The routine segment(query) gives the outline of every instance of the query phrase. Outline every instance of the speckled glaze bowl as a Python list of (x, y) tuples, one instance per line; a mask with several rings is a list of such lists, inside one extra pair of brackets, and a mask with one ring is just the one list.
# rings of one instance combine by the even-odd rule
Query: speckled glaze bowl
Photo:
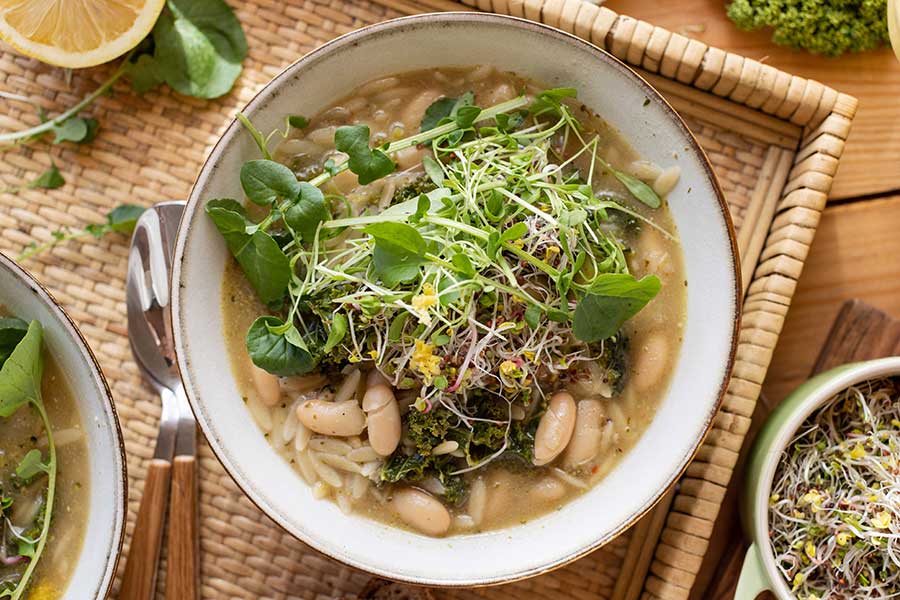
[(44, 347), (53, 357), (64, 374), (78, 408), (87, 439), (90, 481), (88, 520), (82, 549), (62, 600), (89, 600), (106, 598), (112, 586), (124, 536), (127, 507), (127, 482), (124, 444), (112, 397), (96, 360), (76, 326), (51, 295), (29, 274), (6, 256), (0, 253), (0, 306), (23, 320), (39, 320), (43, 327)]
[(768, 533), (768, 507), (772, 484), (782, 453), (805, 420), (838, 393), (853, 385), (869, 380), (889, 376), (900, 376), (900, 356), (844, 365), (815, 376), (792, 392), (770, 415), (753, 446), (746, 471), (741, 515), (744, 530), (752, 542), (746, 554), (734, 600), (752, 600), (763, 591), (771, 591), (781, 600), (794, 600), (795, 596), (777, 568)]
[(686, 325), (682, 350), (669, 391), (643, 437), (602, 483), (557, 511), (525, 524), (480, 534), (441, 539), (422, 536), (354, 515), (344, 515), (334, 503), (314, 500), (311, 490), (272, 448), (255, 425), (228, 370), (220, 302), (224, 265), (229, 256), (223, 240), (204, 213), (205, 202), (218, 197), (243, 197), (236, 176), (242, 163), (259, 155), (252, 139), (236, 122), (228, 127), (200, 172), (181, 224), (175, 256), (172, 311), (179, 368), (200, 426), (221, 462), (238, 484), (263, 511), (298, 539), (342, 562), (388, 578), (427, 585), (466, 586), (501, 583), (536, 575), (574, 560), (614, 538), (652, 507), (688, 464), (711, 425), (729, 379), (737, 337), (740, 291), (736, 249), (727, 207), (706, 157), (677, 114), (653, 88), (611, 55), (578, 38), (537, 23), (491, 14), (445, 13), (404, 18), (361, 29), (322, 46), (286, 69), (263, 89), (243, 111), (263, 132), (283, 125), (284, 114), (313, 114), (370, 79), (408, 70), (487, 63), (548, 85), (577, 87), (580, 100), (610, 123), (648, 160), (681, 167), (682, 178), (668, 200), (682, 238), (688, 282)]

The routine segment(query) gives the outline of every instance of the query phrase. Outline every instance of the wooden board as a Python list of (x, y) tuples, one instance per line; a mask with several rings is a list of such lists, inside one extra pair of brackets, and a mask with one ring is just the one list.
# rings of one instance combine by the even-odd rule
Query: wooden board
[[(900, 354), (900, 320), (858, 299), (845, 302), (838, 313), (810, 373), (816, 374), (842, 364)], [(746, 549), (749, 543), (744, 537), (736, 516), (736, 502), (730, 497), (730, 504), (724, 506), (716, 526), (718, 535), (713, 536), (722, 552), (710, 552), (698, 579), (711, 582), (704, 596), (710, 600), (732, 600)], [(757, 430), (773, 406), (760, 402), (753, 420)], [(751, 445), (749, 435), (744, 447), (745, 453)], [(695, 597), (701, 597), (699, 586), (695, 590)]]
[(807, 377), (814, 364), (818, 348), (822, 347), (830, 326), (843, 303), (848, 299), (860, 298), (888, 313), (900, 317), (900, 236), (897, 231), (900, 220), (900, 195), (889, 198), (828, 207), (824, 213), (814, 240), (789, 313), (773, 358), (772, 366), (763, 387), (763, 393), (771, 402), (778, 402)]
[(603, 4), (614, 11), (635, 17), (714, 46), (737, 53), (795, 74), (811, 78), (859, 98), (860, 106), (830, 196), (834, 198), (845, 198), (900, 190), (900, 112), (900, 65), (888, 47), (878, 51), (829, 58), (778, 46), (771, 43), (771, 31), (741, 32), (725, 15), (725, 3), (721, 0), (680, 0), (669, 2), (654, 0), (611, 0)]

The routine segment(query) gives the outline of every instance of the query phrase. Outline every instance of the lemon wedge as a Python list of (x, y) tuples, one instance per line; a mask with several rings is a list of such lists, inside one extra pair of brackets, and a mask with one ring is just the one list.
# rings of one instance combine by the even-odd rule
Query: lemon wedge
[(136, 46), (152, 30), (166, 0), (0, 0), (0, 37), (21, 53), (53, 65), (74, 68), (94, 66), (112, 60)]

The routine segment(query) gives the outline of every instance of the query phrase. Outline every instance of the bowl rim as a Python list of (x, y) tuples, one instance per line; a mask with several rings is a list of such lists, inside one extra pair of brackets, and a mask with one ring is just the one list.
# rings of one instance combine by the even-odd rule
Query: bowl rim
[(369, 36), (404, 26), (437, 21), (479, 22), (497, 25), (512, 25), (529, 30), (538, 35), (549, 36), (596, 53), (597, 58), (618, 70), (640, 87), (651, 101), (657, 103), (680, 130), (692, 153), (696, 155), (714, 192), (714, 200), (725, 226), (733, 276), (730, 346), (716, 400), (706, 416), (706, 421), (683, 458), (681, 466), (655, 494), (633, 512), (629, 519), (592, 543), (549, 564), (529, 570), (477, 581), (443, 581), (414, 576), (407, 577), (373, 568), (365, 564), (332, 555), (319, 540), (297, 535), (278, 515), (268, 514), (250, 481), (244, 482), (241, 474), (233, 466), (208, 430), (197, 400), (198, 391), (193, 384), (184, 347), (180, 278), (193, 217), (203, 199), (198, 196), (198, 189), (209, 177), (226, 145), (239, 133), (241, 125), (235, 116), (231, 119), (205, 159), (192, 186), (178, 230), (172, 276), (171, 288), (174, 292), (170, 308), (175, 337), (175, 349), (179, 373), (200, 429), (227, 474), (252, 504), (288, 534), (324, 556), (350, 567), (397, 582), (446, 588), (484, 587), (515, 582), (547, 573), (570, 564), (612, 541), (637, 522), (664, 498), (686, 471), (707, 438), (726, 395), (736, 358), (743, 305), (742, 275), (734, 225), (723, 190), (706, 153), (683, 119), (659, 91), (628, 65), (605, 49), (579, 37), (546, 24), (514, 16), (483, 12), (450, 11), (399, 17), (359, 28), (339, 36), (310, 51), (285, 67), (253, 95), (240, 110), (241, 113), (253, 112), (266, 96), (307, 64), (346, 45), (356, 45)]
[[(115, 511), (120, 516), (113, 524), (114, 529), (118, 529), (107, 562), (103, 578), (97, 589), (97, 599), (107, 598), (112, 590), (124, 543), (127, 520), (129, 492), (126, 448), (117, 409), (109, 386), (97, 359), (76, 323), (49, 290), (33, 274), (0, 251), (0, 269), (6, 270), (35, 293), (40, 300), (48, 307), (62, 325), (88, 365), (90, 370), (94, 386), (99, 392), (112, 417), (114, 435), (122, 467), (118, 483), (122, 493), (121, 511)], [(89, 551), (86, 545), (81, 548), (79, 555)], [(67, 587), (63, 595), (68, 595), (69, 591)]]
[(768, 500), (775, 474), (783, 452), (799, 428), (813, 413), (821, 408), (837, 394), (854, 385), (877, 378), (900, 376), (900, 355), (844, 364), (816, 375), (791, 393), (768, 418), (753, 448), (752, 456), (761, 460), (756, 469), (747, 471), (744, 480), (756, 482), (748, 502), (748, 510), (751, 527), (750, 535), (756, 547), (772, 591), (782, 600), (794, 600), (794, 595), (778, 571), (768, 533)]

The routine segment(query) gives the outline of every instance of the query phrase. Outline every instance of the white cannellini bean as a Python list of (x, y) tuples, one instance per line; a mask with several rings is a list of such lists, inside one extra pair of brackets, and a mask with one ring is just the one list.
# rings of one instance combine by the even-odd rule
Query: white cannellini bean
[(381, 372), (376, 369), (373, 369), (368, 372), (367, 377), (366, 384), (369, 389), (377, 385), (381, 384), (385, 385), (389, 385), (389, 381)]
[(346, 375), (346, 376), (340, 386), (337, 390), (333, 401), (336, 403), (340, 403), (345, 402), (353, 398), (357, 389), (361, 376), (360, 369), (355, 369)]
[(352, 476), (349, 486), (351, 496), (356, 500), (362, 499), (366, 494), (369, 488), (369, 481), (361, 475), (356, 474)]
[(605, 398), (610, 398), (613, 394), (613, 390), (609, 383), (605, 380), (604, 372), (595, 361), (590, 361), (585, 364), (589, 374), (588, 377), (580, 380), (571, 385), (571, 389), (575, 394), (585, 397), (601, 396)]
[(549, 502), (559, 500), (565, 495), (566, 491), (565, 484), (558, 479), (550, 476), (546, 476), (533, 485), (528, 491), (529, 498), (537, 502)]
[(320, 389), (326, 381), (325, 377), (321, 375), (305, 375), (285, 378), (281, 380), (282, 392), (290, 394), (301, 394)]
[(378, 384), (368, 389), (364, 395), (362, 405), (367, 417), (369, 442), (373, 449), (381, 456), (387, 456), (393, 453), (399, 443), (401, 435), (401, 422), (398, 404), (391, 388), (383, 384)]
[(418, 128), (426, 110), (430, 105), (442, 95), (439, 91), (432, 89), (428, 89), (422, 91), (416, 96), (405, 106), (401, 115), (401, 120), (408, 131), (413, 131)]
[(327, 402), (316, 399), (303, 401), (297, 408), (297, 415), (300, 422), (308, 428), (316, 433), (333, 436), (344, 437), (360, 434), (366, 427), (366, 417), (359, 405), (355, 400), (339, 403)]
[(333, 140), (336, 129), (334, 126), (327, 126), (314, 130), (307, 134), (306, 139), (314, 144), (324, 149), (328, 149), (334, 147), (334, 140)]
[(459, 448), (458, 442), (453, 440), (448, 440), (439, 444), (432, 449), (432, 454), (436, 456), (451, 453), (455, 451)]
[(469, 71), (466, 75), (466, 80), (470, 82), (477, 82), (488, 78), (494, 71), (494, 66), (483, 64)]
[(449, 529), (451, 522), (451, 517), (449, 512), (440, 501), (423, 491), (413, 488), (406, 488), (394, 492), (392, 505), (399, 518), (409, 525), (421, 532), (433, 536), (439, 536), (445, 534)]
[(470, 516), (465, 514), (461, 514), (454, 517), (454, 524), (457, 528), (464, 529), (469, 529), (474, 528), (475, 524), (474, 519)]
[(250, 364), (250, 368), (254, 386), (257, 392), (257, 396), (262, 404), (269, 407), (273, 406), (278, 403), (281, 397), (281, 387), (277, 377), (258, 367), (254, 364)]
[(664, 376), (668, 362), (669, 344), (663, 332), (655, 331), (649, 333), (641, 340), (634, 359), (632, 381), (635, 389), (639, 391), (648, 390), (659, 382)]
[(420, 163), (425, 155), (427, 150), (412, 146), (393, 153), (393, 157), (401, 170), (410, 168)]
[(654, 190), (660, 197), (664, 197), (670, 193), (677, 184), (680, 178), (681, 171), (680, 167), (676, 165), (666, 169), (657, 177), (652, 186)]
[(576, 407), (574, 399), (568, 392), (558, 392), (551, 397), (546, 412), (542, 416), (535, 434), (534, 458), (533, 463), (538, 466), (544, 465), (555, 459), (565, 448), (571, 438), (575, 423)]
[(500, 83), (484, 95), (484, 100), (483, 104), (486, 106), (492, 106), (511, 99), (516, 96), (516, 91), (509, 83)]
[(577, 467), (586, 463), (596, 457), (600, 446), (605, 418), (603, 407), (600, 400), (584, 399), (577, 403), (574, 433), (563, 457), (563, 463), (568, 467)]
[(368, 82), (358, 88), (356, 92), (358, 96), (364, 96), (383, 92), (396, 86), (399, 82), (399, 78), (394, 76), (390, 76)]

